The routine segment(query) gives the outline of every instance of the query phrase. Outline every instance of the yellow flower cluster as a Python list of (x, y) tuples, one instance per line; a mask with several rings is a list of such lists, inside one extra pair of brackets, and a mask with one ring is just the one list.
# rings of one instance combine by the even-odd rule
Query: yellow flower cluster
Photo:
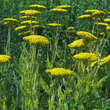
[(31, 33), (30, 29), (29, 31), (25, 31), (25, 32), (18, 33), (18, 36), (22, 36), (23, 34), (23, 36)]
[(110, 62), (110, 55), (109, 55), (105, 57), (104, 57), (99, 64), (101, 66)]
[(4, 24), (9, 25), (14, 25), (18, 23), (19, 21), (17, 19), (13, 18), (4, 18), (3, 21), (4, 19)]
[(40, 11), (34, 10), (24, 10), (19, 12), (22, 14), (31, 16), (32, 14), (32, 16), (37, 15), (41, 14), (40, 13)]
[(46, 25), (53, 27), (58, 27), (63, 26), (61, 24), (53, 23), (49, 23)]
[(68, 75), (72, 75), (73, 73), (71, 70), (62, 68), (53, 68), (51, 69), (46, 69), (46, 72), (51, 74), (53, 76), (61, 76)]
[(76, 27), (71, 26), (67, 28), (67, 31), (72, 30), (76, 29), (74, 28)]
[(99, 11), (100, 10), (85, 10), (85, 13), (90, 14), (94, 13), (95, 12)]
[(81, 60), (85, 60), (92, 61), (97, 61), (99, 57), (94, 53), (80, 53), (75, 55), (74, 54), (73, 58)]
[(92, 16), (87, 14), (83, 15), (82, 15), (77, 18), (81, 20), (86, 19), (92, 19)]
[(29, 41), (30, 44), (35, 44), (48, 45), (49, 43), (48, 37), (47, 39), (46, 37), (39, 35), (29, 35), (31, 36), (27, 36), (23, 37), (23, 40), (25, 40)]
[(56, 6), (56, 8), (67, 9), (72, 7), (69, 5), (59, 5), (61, 6)]
[(27, 21), (22, 21), (21, 24), (38, 24), (38, 22), (37, 21), (29, 20), (25, 20)]
[(35, 4), (29, 5), (30, 8), (43, 9), (45, 9), (48, 8), (43, 5)]
[(26, 29), (28, 27), (25, 25), (21, 26), (19, 26), (15, 28), (15, 31)]
[(85, 38), (91, 40), (97, 40), (98, 38), (92, 34), (88, 32), (82, 31), (78, 31), (80, 32), (75, 33), (82, 38)]
[(107, 27), (109, 25), (107, 23), (99, 22), (95, 23), (94, 24), (101, 27)]
[(85, 41), (82, 39), (78, 39), (80, 40), (75, 40), (75, 41), (69, 44), (68, 43), (68, 47), (73, 48), (78, 48), (86, 45)]
[(35, 19), (37, 17), (33, 16), (21, 16), (21, 19), (26, 20), (31, 19)]
[(0, 55), (0, 63), (4, 63), (8, 62), (11, 58), (10, 56), (6, 55)]
[(58, 8), (54, 8), (49, 11), (54, 12), (62, 14), (60, 13), (65, 13), (69, 12), (65, 9)]
[(105, 17), (104, 22), (109, 23), (110, 23), (110, 18), (106, 18)]

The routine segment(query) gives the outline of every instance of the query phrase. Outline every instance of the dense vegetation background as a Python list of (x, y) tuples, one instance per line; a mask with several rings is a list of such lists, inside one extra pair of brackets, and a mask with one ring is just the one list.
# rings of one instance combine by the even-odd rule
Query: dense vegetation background
[[(109, 85), (110, 81), (110, 76), (105, 83), (98, 88), (96, 88), (92, 91), (94, 84), (90, 86), (92, 83), (91, 79), (89, 83), (84, 80), (90, 79), (87, 77), (91, 77), (93, 76), (88, 76), (84, 79), (83, 80), (84, 76), (83, 75), (81, 81), (78, 85), (77, 82), (72, 83), (73, 79), (73, 77), (64, 77), (63, 81), (59, 79), (62, 77), (57, 78), (57, 81), (55, 78), (51, 77), (46, 74), (44, 74), (44, 70), (51, 65), (49, 65), (48, 57), (48, 55), (50, 59), (52, 52), (52, 48), (50, 51), (48, 47), (46, 47), (39, 50), (42, 53), (37, 57), (39, 57), (38, 62), (40, 62), (39, 65), (39, 70), (41, 73), (40, 79), (39, 80), (40, 82), (37, 90), (39, 94), (38, 97), (39, 104), (37, 109), (31, 109), (34, 110), (75, 110), (110, 110), (110, 89)], [(22, 10), (28, 9), (30, 4), (38, 4), (43, 5), (47, 7), (47, 11), (45, 11), (39, 19), (39, 24), (42, 26), (57, 20), (57, 16), (54, 15), (56, 14), (52, 14), (48, 11), (53, 8), (54, 8), (59, 5), (69, 5), (73, 6), (69, 9), (68, 15), (65, 16), (61, 18), (61, 24), (63, 24), (62, 30), (64, 30), (68, 27), (71, 26), (75, 26), (75, 30), (71, 33), (68, 35), (71, 36), (76, 36), (76, 32), (81, 30), (91, 32), (91, 23), (87, 21), (88, 22), (83, 22), (78, 20), (78, 16), (79, 16), (85, 13), (83, 12), (88, 9), (96, 9), (101, 10), (106, 12), (110, 12), (110, 1), (108, 0), (0, 0), (0, 54), (6, 54), (5, 48), (7, 43), (8, 30), (8, 26), (4, 25), (4, 21), (3, 19), (7, 17), (16, 18), (17, 18), (19, 21), (21, 16), (19, 12)], [(11, 42), (10, 46), (11, 48), (10, 52), (12, 58), (9, 65), (7, 64), (3, 67), (2, 63), (0, 69), (0, 109), (3, 110), (32, 110), (28, 107), (23, 108), (23, 104), (25, 105), (26, 101), (25, 104), (22, 99), (23, 96), (21, 86), (21, 77), (19, 73), (23, 70), (22, 66), (25, 65), (25, 61), (21, 60), (26, 58), (25, 54), (23, 57), (23, 51), (26, 55), (26, 50), (22, 48), (23, 42), (22, 37), (17, 35), (18, 33), (13, 29), (18, 26), (12, 26), (11, 33)], [(72, 62), (74, 65), (74, 60), (72, 61), (70, 56), (74, 54), (72, 53), (78, 53), (78, 51), (73, 52), (75, 51), (70, 52), (70, 50), (66, 47), (64, 46), (70, 43), (76, 39), (70, 38), (66, 38), (64, 34), (60, 33), (59, 44), (59, 50), (65, 50), (66, 52), (65, 57), (64, 55), (63, 57), (64, 53), (60, 53), (60, 57), (57, 58), (55, 63), (51, 66), (58, 67), (62, 67), (71, 69), (75, 66), (71, 66)], [(98, 74), (99, 75), (97, 79), (98, 80), (102, 78), (108, 74), (106, 73), (110, 74), (110, 69), (102, 68), (101, 69)], [(105, 45), (103, 53), (106, 57), (106, 55), (110, 54), (110, 36), (109, 36)], [(48, 27), (44, 31), (40, 30), (39, 29), (38, 34), (43, 35), (49, 38), (55, 30), (50, 31)], [(84, 92), (85, 85), (90, 85), (87, 87), (91, 89), (90, 90), (87, 94), (82, 93)], [(47, 54), (46, 51), (50, 52), (50, 55)], [(52, 36), (49, 40), (53, 40)], [(77, 77), (73, 80), (77, 80)], [(77, 68), (76, 68), (72, 70), (79, 69)], [(51, 88), (48, 92), (49, 87)], [(48, 64), (45, 66), (46, 62)], [(27, 102), (29, 106), (29, 104), (31, 103)], [(77, 84), (77, 86), (73, 85)], [(52, 87), (54, 86), (54, 90)], [(52, 89), (52, 93), (50, 92)], [(29, 48), (28, 45), (27, 48)]]

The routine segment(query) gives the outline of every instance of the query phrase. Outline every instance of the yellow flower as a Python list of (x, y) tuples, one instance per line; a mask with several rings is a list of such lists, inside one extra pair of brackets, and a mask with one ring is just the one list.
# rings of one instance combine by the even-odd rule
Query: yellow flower
[(45, 29), (45, 26), (35, 25), (33, 25), (32, 28), (36, 28)]
[(53, 68), (51, 69), (46, 69), (46, 72), (51, 74), (53, 76), (61, 76), (68, 75), (72, 75), (73, 73), (71, 70), (62, 68)]
[(84, 14), (86, 15), (82, 15), (77, 18), (81, 20), (86, 19), (91, 19), (93, 17), (90, 15)]
[(22, 21), (21, 24), (38, 24), (38, 22), (37, 21), (27, 20), (26, 21)]
[(49, 44), (49, 42), (48, 38), (45, 37), (40, 35), (29, 35), (31, 36), (27, 36), (23, 37), (23, 40), (27, 40), (28, 41), (32, 44), (36, 44), (47, 45)]
[(31, 31), (27, 31), (19, 33), (18, 32), (18, 36), (26, 35), (31, 33)]
[(85, 10), (85, 13), (90, 14), (94, 13), (95, 12), (99, 11), (100, 10)]
[(22, 30), (27, 28), (28, 27), (24, 25), (22, 26), (17, 27), (16, 26), (15, 31)]
[(67, 32), (69, 30), (74, 30), (76, 28), (72, 26), (71, 26), (67, 28)]
[(109, 25), (107, 23), (99, 22), (95, 23), (94, 24), (101, 27), (107, 27)]
[(105, 15), (105, 12), (100, 10), (94, 12), (93, 11), (92, 16), (98, 16)]
[(78, 48), (86, 45), (85, 41), (82, 39), (78, 39), (80, 40), (75, 40), (75, 41), (69, 44), (68, 43), (68, 47), (73, 48)]
[(24, 10), (19, 12), (22, 14), (27, 15), (34, 15), (32, 16), (36, 15), (39, 15), (40, 13), (40, 11), (34, 10)]
[(67, 9), (72, 7), (69, 5), (59, 5), (61, 6), (56, 6), (56, 8)]
[(110, 18), (106, 18), (105, 17), (104, 22), (109, 23), (110, 23)]
[(106, 33), (103, 32), (99, 33), (101, 36), (106, 35), (104, 34)]
[(92, 63), (91, 61), (90, 67), (93, 68), (97, 63), (97, 61), (93, 61)]
[(75, 55), (74, 54), (73, 58), (81, 60), (85, 60), (92, 61), (97, 61), (99, 57), (94, 53), (80, 53)]
[(19, 21), (17, 19), (13, 18), (4, 18), (3, 21), (4, 19), (4, 24), (9, 25), (14, 25), (18, 23)]
[(54, 8), (49, 11), (54, 12), (62, 14), (60, 13), (65, 13), (69, 12), (65, 9), (58, 8)]
[(21, 16), (21, 19), (26, 20), (31, 19), (35, 19), (37, 17), (33, 16)]
[(99, 65), (101, 66), (110, 62), (110, 55), (109, 55), (105, 57), (100, 61)]
[(84, 38), (92, 40), (97, 40), (98, 38), (92, 34), (88, 32), (82, 31), (78, 31), (80, 32), (75, 33), (82, 38)]
[(43, 5), (35, 4), (29, 5), (30, 8), (43, 9), (45, 9), (48, 8)]
[(109, 24), (106, 28), (106, 30), (110, 31), (110, 27)]
[(101, 18), (97, 17), (92, 17), (92, 20), (95, 21), (101, 21)]
[(58, 27), (63, 26), (61, 24), (53, 23), (49, 23), (46, 25), (53, 27)]
[(9, 61), (11, 58), (10, 56), (6, 55), (0, 55), (0, 63), (4, 63)]

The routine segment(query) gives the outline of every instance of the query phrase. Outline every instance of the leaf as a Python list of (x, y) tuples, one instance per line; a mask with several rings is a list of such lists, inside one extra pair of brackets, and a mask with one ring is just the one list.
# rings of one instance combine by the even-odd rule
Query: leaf
[(41, 86), (48, 95), (50, 92), (50, 90), (47, 84), (41, 76), (40, 78), (40, 82)]

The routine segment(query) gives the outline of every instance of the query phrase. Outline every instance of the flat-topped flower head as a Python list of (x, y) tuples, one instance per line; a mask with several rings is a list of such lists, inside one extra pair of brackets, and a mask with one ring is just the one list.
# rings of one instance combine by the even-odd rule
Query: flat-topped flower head
[(105, 18), (104, 21), (105, 22), (110, 24), (110, 18)]
[(18, 36), (24, 36), (31, 33), (30, 29), (29, 31), (25, 31), (25, 32), (18, 33)]
[(85, 10), (85, 13), (90, 14), (94, 13), (95, 12), (100, 11), (98, 10), (94, 10), (96, 9), (92, 10)]
[(29, 41), (30, 44), (35, 44), (48, 45), (49, 43), (48, 37), (47, 39), (46, 37), (39, 35), (31, 35), (23, 37), (23, 40), (25, 40)]
[(105, 57), (100, 61), (99, 65), (101, 66), (105, 64), (110, 63), (110, 55), (109, 55)]
[(69, 26), (69, 28), (68, 26), (66, 30), (69, 31), (74, 30), (76, 28), (72, 26)]
[(100, 10), (94, 12), (93, 11), (92, 16), (98, 17), (96, 16), (101, 16), (105, 15), (105, 12)]
[(63, 25), (61, 24), (53, 23), (49, 23), (46, 25), (53, 27), (61, 27)]
[(78, 17), (79, 20), (83, 20), (92, 19), (92, 16), (88, 14), (84, 14), (86, 15), (82, 15)]
[(93, 61), (97, 61), (99, 57), (94, 53), (80, 53), (73, 56), (73, 58), (80, 60), (84, 60)]
[(24, 20), (29, 20), (36, 19), (36, 17), (34, 16), (21, 16), (20, 18)]
[(47, 8), (46, 6), (37, 4), (33, 4), (28, 6), (31, 8), (38, 9), (39, 10), (43, 10)]
[(0, 63), (4, 63), (8, 62), (11, 58), (10, 56), (6, 55), (0, 55)]
[(4, 24), (9, 25), (16, 25), (19, 21), (17, 19), (13, 18), (4, 18), (3, 21), (4, 19)]
[(15, 28), (15, 31), (19, 31), (20, 30), (26, 29), (28, 27), (25, 25), (21, 26), (19, 26)]
[(29, 20), (25, 20), (27, 21), (22, 21), (21, 24), (38, 24), (38, 22), (37, 21)]
[(50, 69), (46, 69), (46, 72), (51, 74), (53, 76), (59, 76), (72, 75), (73, 73), (71, 70), (63, 68), (54, 68)]
[(71, 5), (59, 5), (61, 6), (56, 6), (56, 8), (66, 9), (71, 8)]
[(32, 16), (36, 15), (40, 15), (40, 11), (34, 10), (22, 10), (24, 11), (20, 11), (20, 13), (26, 15), (31, 16), (32, 14)]
[(107, 31), (110, 31), (110, 27), (109, 24), (106, 28)]
[(76, 40), (69, 44), (68, 43), (68, 47), (73, 48), (79, 48), (86, 45), (87, 43), (82, 39), (78, 39), (80, 40)]
[(63, 14), (69, 12), (65, 9), (58, 8), (54, 8), (49, 11), (57, 13), (59, 14)]
[(98, 38), (92, 34), (88, 32), (82, 31), (78, 31), (80, 32), (75, 33), (82, 38), (84, 38), (90, 40), (97, 40)]
[(104, 27), (105, 28), (109, 25), (106, 23), (101, 22), (98, 22), (94, 23), (94, 24), (99, 27)]

